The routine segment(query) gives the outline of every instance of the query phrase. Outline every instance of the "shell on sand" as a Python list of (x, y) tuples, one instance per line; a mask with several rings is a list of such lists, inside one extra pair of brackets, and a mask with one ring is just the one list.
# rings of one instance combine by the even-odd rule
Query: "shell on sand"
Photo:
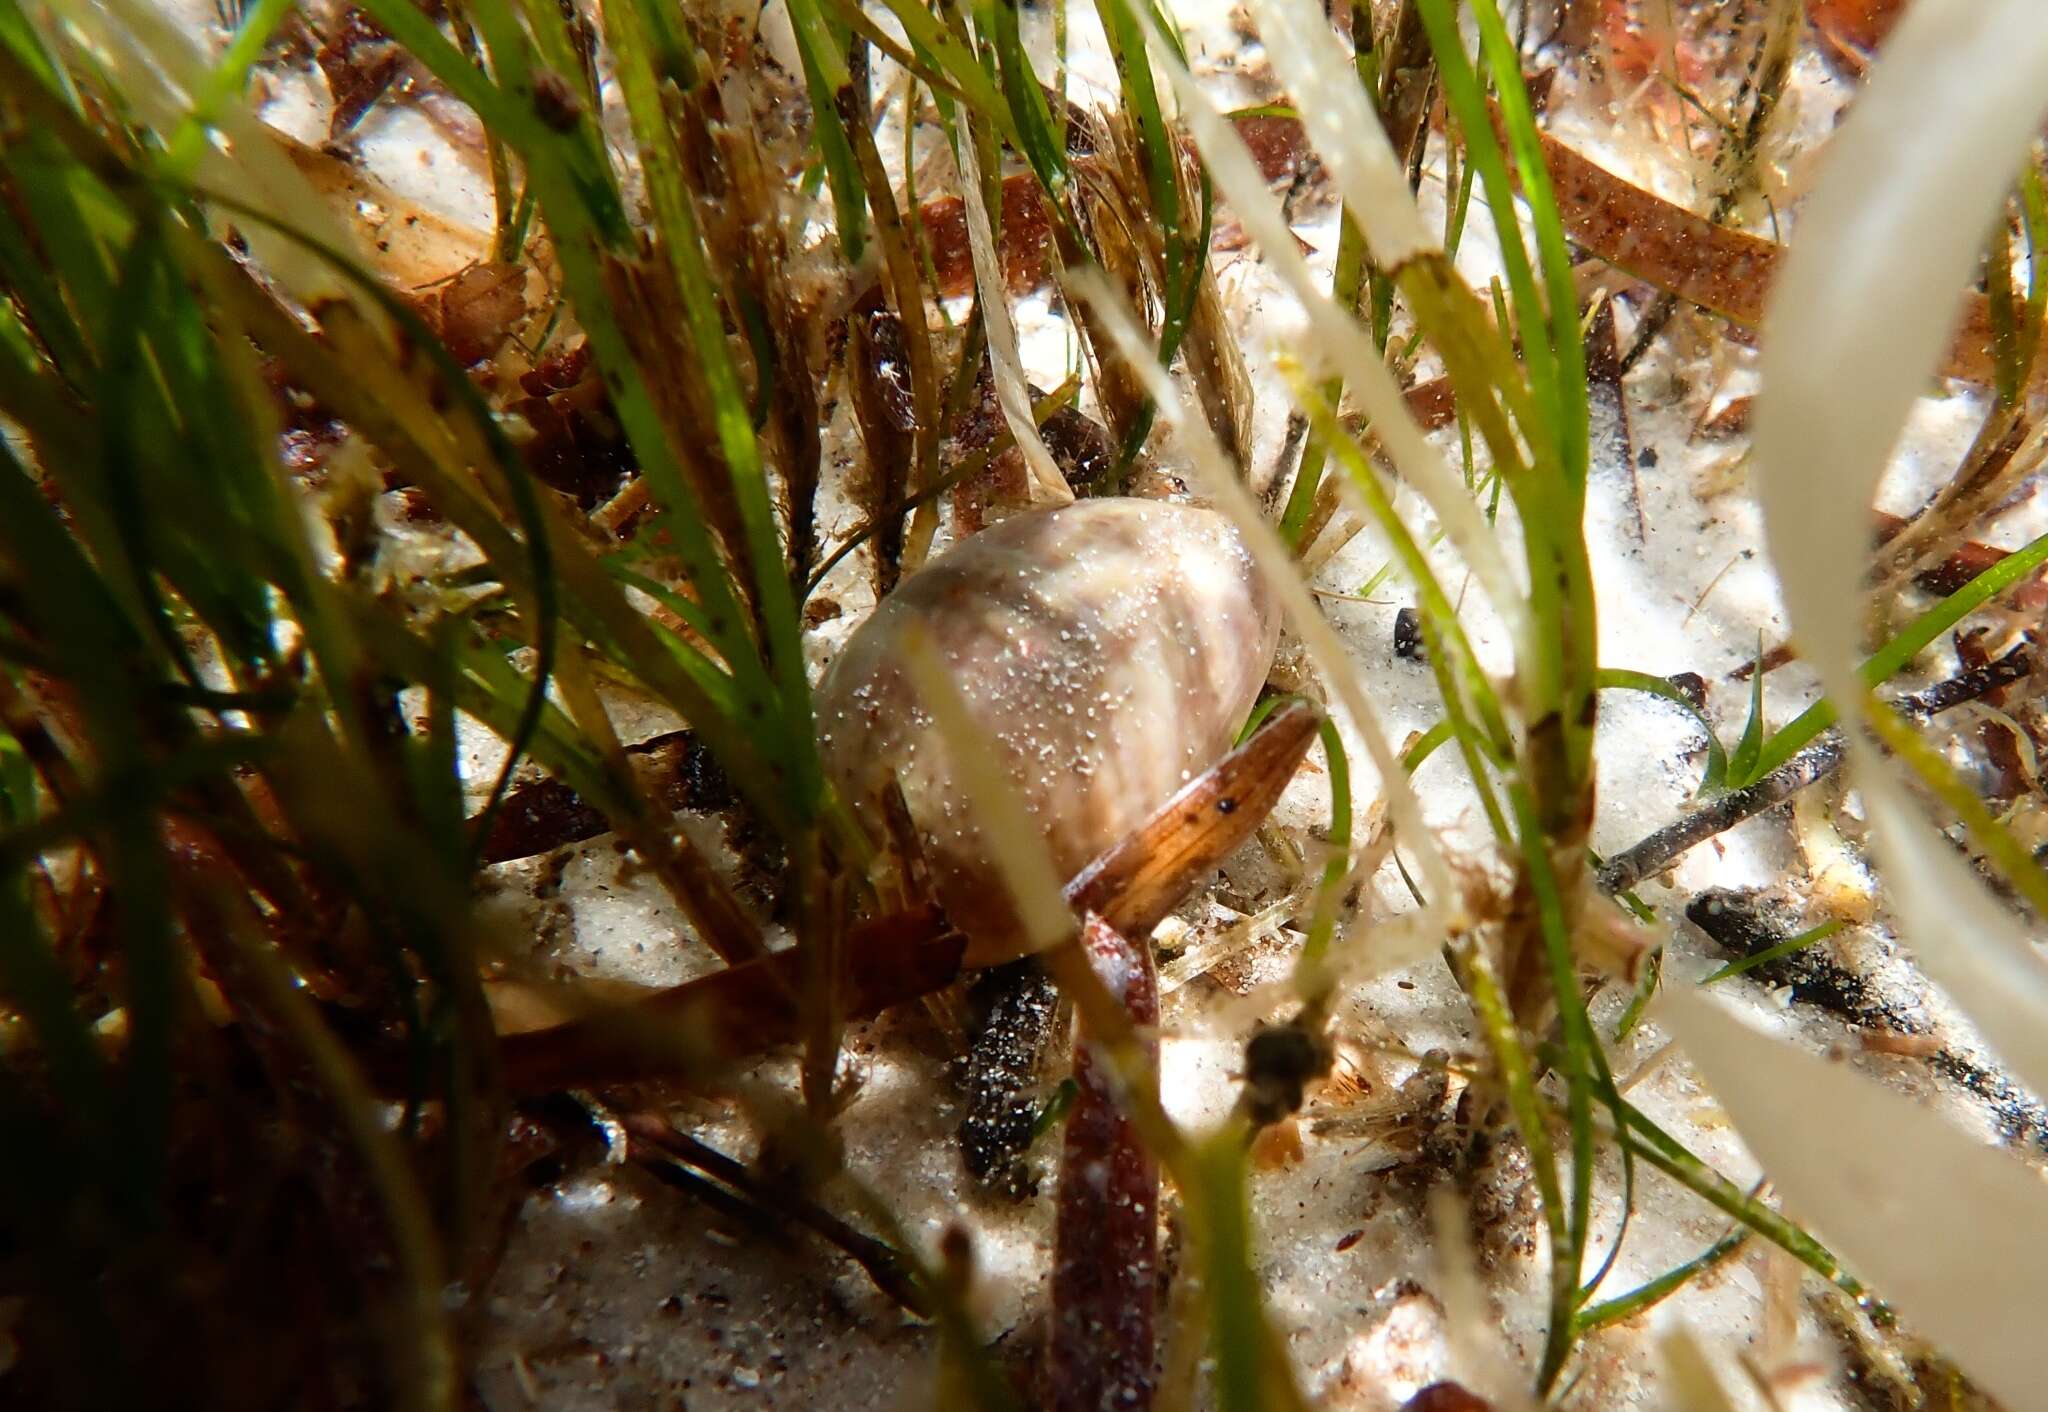
[(1004, 884), (949, 767), (946, 749), (903, 672), (901, 646), (907, 626), (921, 623), (966, 702), (984, 747), (995, 752), (1045, 839), (1061, 877), (1071, 876), (1227, 751), (1266, 677), (1278, 633), (1279, 611), (1231, 523), (1218, 512), (1187, 505), (1131, 499), (1097, 499), (1013, 517), (960, 543), (904, 582), (853, 635), (821, 686), (818, 711), (826, 768), (871, 838), (892, 838), (890, 787), (899, 786), (934, 895), (969, 941), (967, 965), (989, 965), (1019, 954), (1019, 928)]

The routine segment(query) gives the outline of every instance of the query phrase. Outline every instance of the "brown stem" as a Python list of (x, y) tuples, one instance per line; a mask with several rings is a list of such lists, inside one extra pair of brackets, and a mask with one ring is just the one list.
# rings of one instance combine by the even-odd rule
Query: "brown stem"
[(1840, 732), (1831, 731), (1749, 787), (1724, 794), (1605, 862), (1596, 872), (1596, 885), (1604, 894), (1613, 895), (1627, 890), (1667, 867), (1689, 849), (1780, 803), (1838, 769), (1844, 757)]
[[(1159, 1167), (1120, 1105), (1111, 1066), (1100, 1061), (1084, 1028), (1076, 1035), (1073, 1072), (1078, 1091), (1064, 1131), (1052, 1276), (1051, 1334), (1046, 1359), (1048, 1405), (1056, 1412), (1092, 1412), (1109, 1407), (1140, 1412), (1151, 1404), (1154, 1385)], [(1134, 943), (1093, 913), (1085, 922), (1079, 943), (1101, 981), (1126, 1006), (1133, 1026), (1144, 1036), (1145, 1061), (1157, 1064), (1158, 985), (1149, 942)]]

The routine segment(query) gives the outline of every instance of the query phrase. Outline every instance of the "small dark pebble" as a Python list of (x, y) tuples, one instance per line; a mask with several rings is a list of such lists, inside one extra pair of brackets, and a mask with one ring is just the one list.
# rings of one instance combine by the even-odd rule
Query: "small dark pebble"
[(1308, 1083), (1329, 1073), (1331, 1053), (1320, 1037), (1294, 1024), (1261, 1027), (1248, 1040), (1244, 1060), (1246, 1109), (1252, 1120), (1264, 1126), (1300, 1110)]
[(1397, 658), (1419, 662), (1427, 661), (1417, 608), (1410, 606), (1399, 608), (1395, 620), (1393, 634), (1394, 653)]

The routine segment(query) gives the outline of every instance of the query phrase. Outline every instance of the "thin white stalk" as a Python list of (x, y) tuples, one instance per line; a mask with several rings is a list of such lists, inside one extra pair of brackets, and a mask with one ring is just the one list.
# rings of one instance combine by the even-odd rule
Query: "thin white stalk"
[(1146, 338), (1115, 292), (1096, 271), (1081, 271), (1071, 277), (1072, 292), (1091, 306), (1190, 456), (1199, 492), (1233, 520), (1255, 561), (1334, 692), (1377, 769), (1399, 837), (1416, 860), (1432, 908), (1453, 906), (1457, 897), (1445, 859), (1423, 819), (1420, 804), (1359, 681), (1357, 669), (1314, 600), (1285, 543), (1263, 516), (1232, 468), (1232, 462), (1202, 415), (1191, 406), (1156, 359)]
[[(1446, 936), (1462, 920), (1434, 903), (1429, 910), (1374, 919), (1370, 908), (1363, 908), (1345, 932), (1343, 942), (1333, 945), (1320, 979), (1332, 987), (1348, 986), (1440, 960)], [(1231, 1032), (1256, 1026), (1304, 994), (1300, 978), (1292, 976), (1253, 987), (1242, 996), (1228, 996), (1216, 1001), (1211, 1016), (1218, 1032)]]
[(1267, 50), (1296, 103), (1306, 133), (1329, 168), (1378, 265), (1391, 270), (1439, 247), (1416, 208), (1406, 174), (1352, 65), (1334, 39), (1331, 25), (1320, 7), (1307, 0), (1257, 0), (1253, 6)]
[(1031, 503), (1058, 506), (1074, 499), (1041, 436), (1034, 418), (993, 230), (983, 193), (982, 178), (973, 137), (964, 120), (956, 145), (972, 256), (996, 394), (1004, 419), (1026, 463)]
[(1364, 328), (1322, 291), (1299, 250), (1283, 214), (1235, 129), (1207, 100), (1173, 50), (1148, 28), (1153, 56), (1173, 87), (1181, 112), (1216, 183), (1244, 227), (1308, 314), (1315, 336), (1370, 419), (1373, 430), (1402, 476), (1419, 490), (1519, 647), (1527, 648), (1533, 630), (1527, 604), (1496, 538), (1459, 476), (1426, 437)]
[(1691, 1327), (1681, 1324), (1672, 1328), (1658, 1339), (1658, 1348), (1664, 1362), (1670, 1405), (1688, 1412), (1735, 1412), (1738, 1404), (1732, 1401), (1714, 1365), (1714, 1360)]

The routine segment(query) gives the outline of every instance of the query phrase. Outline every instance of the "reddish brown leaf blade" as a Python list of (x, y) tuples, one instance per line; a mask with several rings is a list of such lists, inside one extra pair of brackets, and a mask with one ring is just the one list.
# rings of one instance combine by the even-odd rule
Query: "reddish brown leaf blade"
[(1114, 929), (1136, 936), (1148, 936), (1199, 879), (1247, 838), (1277, 802), (1316, 733), (1319, 717), (1314, 707), (1296, 701), (1277, 710), (1255, 735), (1168, 800), (1142, 826), (1089, 864), (1067, 887), (1067, 898), (1077, 911), (1099, 912)]
[[(1678, 297), (1752, 329), (1759, 326), (1783, 247), (1773, 241), (1728, 227), (1667, 201), (1611, 173), (1547, 133), (1538, 134), (1566, 233), (1591, 253)], [(1942, 372), (1946, 375), (1983, 384), (1993, 380), (1992, 334), (1987, 301), (1981, 294), (1970, 295)]]
[[(1078, 1089), (1066, 1124), (1060, 1171), (1052, 1287), (1052, 1324), (1046, 1371), (1048, 1405), (1057, 1412), (1136, 1412), (1150, 1406), (1154, 1386), (1158, 1168), (1117, 1101), (1113, 1079), (1083, 1032), (1077, 1035), (1072, 1072)], [(1149, 944), (1133, 942), (1092, 912), (1084, 924), (1079, 943), (1102, 982), (1122, 1000), (1144, 1042), (1147, 1061), (1157, 1063), (1158, 983)]]
[(1447, 425), (1455, 418), (1456, 406), (1454, 390), (1448, 376), (1431, 379), (1413, 386), (1404, 393), (1404, 398), (1412, 415), (1423, 430), (1434, 430)]
[(847, 321), (850, 339), (846, 363), (856, 422), (860, 430), (869, 472), (862, 487), (868, 494), (865, 509), (869, 521), (877, 526), (873, 537), (875, 589), (878, 600), (893, 589), (901, 573), (904, 521), (899, 506), (905, 497), (908, 476), (916, 460), (916, 417), (912, 399), (909, 357), (903, 323), (887, 303), (879, 283), (863, 294)]

